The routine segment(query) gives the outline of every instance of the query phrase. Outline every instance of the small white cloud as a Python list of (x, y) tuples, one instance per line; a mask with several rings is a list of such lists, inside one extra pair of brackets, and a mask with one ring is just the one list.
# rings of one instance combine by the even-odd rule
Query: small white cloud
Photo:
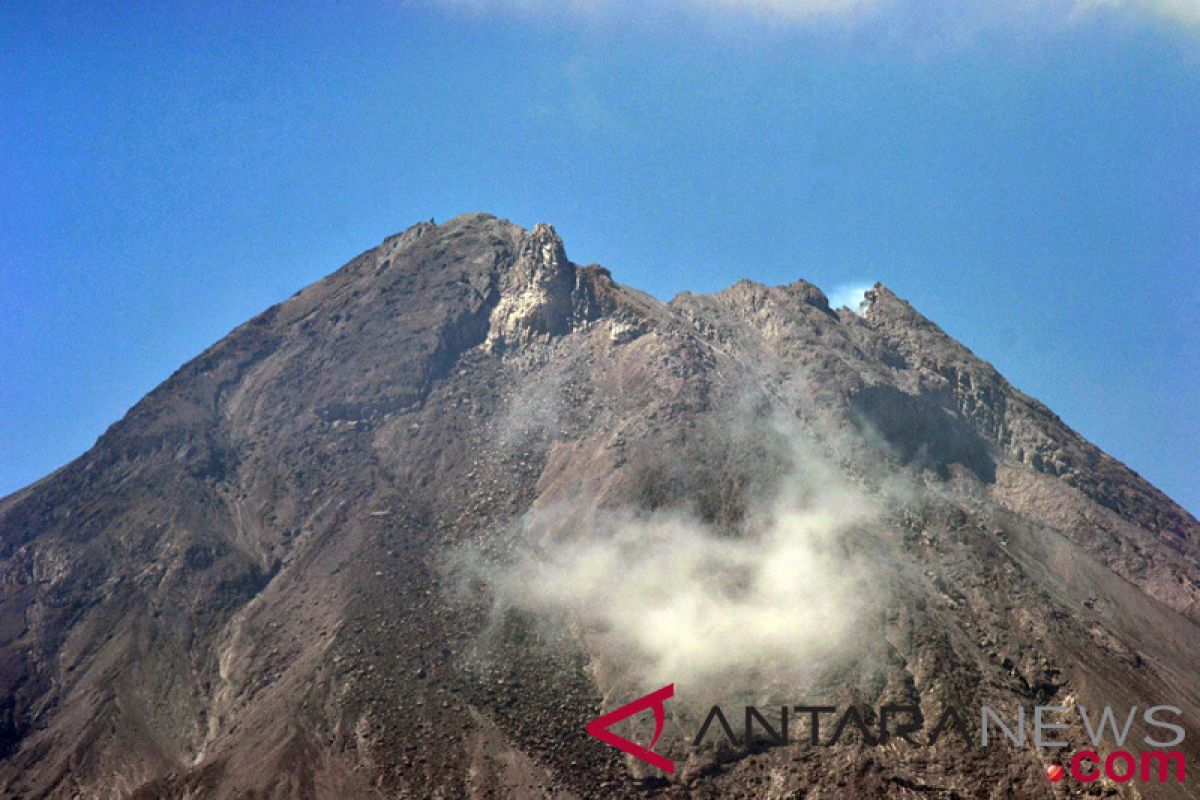
[(810, 19), (816, 17), (829, 17), (870, 14), (892, 3), (887, 0), (692, 0), (692, 5), (700, 7), (714, 7), (740, 11), (749, 11), (758, 14), (793, 19)]
[(854, 282), (840, 285), (834, 288), (829, 295), (830, 306), (835, 309), (845, 307), (857, 313), (865, 302), (865, 293), (872, 288), (874, 284), (867, 282)]
[[(887, 11), (902, 16), (927, 16), (930, 10), (928, 0), (669, 0), (663, 3), (647, 3), (631, 0), (431, 0), (438, 5), (478, 12), (500, 11), (534, 17), (568, 14), (590, 17), (605, 15), (628, 19), (640, 14), (729, 12), (748, 14), (791, 22), (802, 23), (825, 19), (851, 22)], [(1065, 22), (1077, 21), (1103, 12), (1155, 17), (1186, 27), (1200, 27), (1200, 0), (1010, 0), (1006, 3), (962, 3), (945, 7), (941, 3), (935, 6), (948, 22), (958, 21), (968, 29), (991, 21), (1036, 28), (1055, 16)]]
[(1128, 0), (1128, 2), (1119, 2), (1119, 0), (1111, 0), (1110, 4), (1119, 7), (1129, 7), (1154, 13), (1166, 19), (1193, 26), (1200, 26), (1200, 0)]

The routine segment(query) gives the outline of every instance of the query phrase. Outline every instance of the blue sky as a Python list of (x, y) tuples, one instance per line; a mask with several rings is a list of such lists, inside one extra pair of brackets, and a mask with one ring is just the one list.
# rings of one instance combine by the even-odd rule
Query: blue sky
[(804, 277), (829, 291), (880, 279), (1084, 434), (1196, 512), (1200, 510), (1200, 325), (1200, 5), (1194, 0), (1020, 0), (1002, 5), (902, 0), (748, 0), (395, 2), (343, 4), (5, 4), (0, 11), (0, 494), (15, 490), (83, 452), (143, 394), (238, 323), (418, 220), (484, 209), (528, 226), (543, 220), (556, 225), (575, 261), (604, 263), (618, 279), (666, 299), (681, 290), (713, 291), (744, 277), (772, 284)]

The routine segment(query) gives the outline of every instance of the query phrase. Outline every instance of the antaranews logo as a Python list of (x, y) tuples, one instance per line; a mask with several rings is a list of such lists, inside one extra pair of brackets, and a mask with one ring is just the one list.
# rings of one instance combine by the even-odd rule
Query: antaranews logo
[[(1069, 723), (1054, 720), (1052, 715), (1077, 713), (1094, 750), (1078, 750), (1065, 767), (1054, 762), (1045, 769), (1045, 777), (1055, 784), (1068, 776), (1087, 784), (1104, 777), (1116, 782), (1186, 782), (1187, 757), (1179, 748), (1186, 738), (1185, 728), (1163, 717), (1180, 717), (1182, 709), (1165, 705), (1146, 707), (1140, 716), (1147, 727), (1171, 733), (1169, 740), (1145, 736), (1142, 743), (1149, 749), (1136, 754), (1122, 749), (1112, 749), (1105, 758), (1098, 752), (1108, 730), (1117, 748), (1124, 748), (1139, 707), (1131, 707), (1122, 719), (1106, 704), (1098, 716), (1082, 706), (1035, 706), (1028, 720), (1023, 705), (1018, 707), (1016, 717), (1006, 720), (996, 710), (984, 705), (975, 717), (979, 720), (978, 746), (987, 747), (997, 732), (1017, 747), (1031, 746), (1040, 750), (1066, 749), (1069, 743), (1050, 738), (1053, 731), (1066, 729)], [(897, 738), (912, 746), (933, 746), (944, 734), (957, 734), (967, 746), (977, 743), (962, 714), (952, 706), (945, 707), (928, 735), (925, 730), (925, 719), (919, 707), (912, 705), (884, 705), (877, 711), (849, 706), (838, 718), (836, 706), (779, 706), (777, 725), (767, 721), (774, 709), (745, 706), (743, 737), (738, 737), (720, 705), (712, 705), (692, 743), (693, 748), (701, 745), (714, 724), (734, 746), (761, 738), (774, 745), (790, 745), (789, 711), (808, 717), (808, 743), (815, 747), (835, 747), (848, 727), (856, 729), (862, 743), (875, 747)], [(675, 762), (653, 751), (665, 726), (665, 701), (675, 695), (672, 683), (590, 721), (585, 729), (591, 736), (667, 773), (675, 774)], [(648, 748), (614, 733), (609, 728), (648, 709), (654, 713), (655, 730)], [(839, 719), (828, 739), (822, 742), (820, 720), (825, 713)], [(1026, 728), (1032, 728), (1032, 741), (1027, 741)], [(867, 720), (877, 719), (877, 728)]]
[[(669, 684), (647, 695), (597, 718), (588, 723), (586, 727), (587, 732), (598, 739), (631, 755), (665, 772), (673, 774), (675, 770), (673, 761), (653, 752), (653, 748), (661, 736), (665, 722), (665, 700), (674, 696), (674, 684)], [(652, 708), (655, 719), (655, 732), (648, 748), (617, 735), (608, 729), (612, 726), (648, 708)]]

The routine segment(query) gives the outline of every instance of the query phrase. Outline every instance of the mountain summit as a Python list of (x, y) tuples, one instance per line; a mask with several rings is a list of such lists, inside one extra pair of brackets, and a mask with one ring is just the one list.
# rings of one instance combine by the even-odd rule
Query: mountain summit
[[(147, 395), (78, 459), (0, 502), (0, 795), (7, 797), (794, 797), (1058, 797), (1065, 789), (1042, 774), (1055, 751), (955, 738), (876, 746), (856, 727), (836, 746), (809, 746), (808, 716), (795, 714), (791, 744), (730, 743), (716, 733), (694, 748), (691, 739), (708, 708), (914, 705), (932, 725), (948, 706), (961, 710), (973, 738), (981, 705), (1013, 719), (1037, 706), (1138, 708), (1130, 739), (1148, 735), (1141, 708), (1176, 706), (1193, 758), (1200, 728), (1200, 523), (1154, 487), (1088, 442), (881, 284), (859, 312), (835, 308), (807, 281), (772, 288), (744, 280), (715, 295), (681, 294), (667, 304), (615, 282), (606, 268), (573, 264), (553, 227), (525, 229), (483, 213), (411, 227), (234, 330)], [(669, 681), (678, 683), (659, 750), (679, 767), (668, 777), (586, 735), (588, 721)], [(1189, 784), (1074, 784), (1097, 795), (1195, 797)], [(1093, 748), (1077, 716), (1063, 715), (1065, 752)]]

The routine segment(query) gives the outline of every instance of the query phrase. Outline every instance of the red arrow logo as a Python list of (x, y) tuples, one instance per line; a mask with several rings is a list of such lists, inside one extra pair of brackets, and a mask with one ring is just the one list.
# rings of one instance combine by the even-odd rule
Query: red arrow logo
[[(674, 762), (652, 751), (661, 734), (665, 723), (665, 700), (672, 697), (674, 693), (674, 684), (669, 684), (641, 698), (593, 720), (587, 724), (586, 729), (590, 735), (659, 769), (670, 774), (674, 774)], [(648, 749), (636, 743), (612, 733), (608, 728), (648, 708), (652, 708), (655, 716), (655, 733)]]

